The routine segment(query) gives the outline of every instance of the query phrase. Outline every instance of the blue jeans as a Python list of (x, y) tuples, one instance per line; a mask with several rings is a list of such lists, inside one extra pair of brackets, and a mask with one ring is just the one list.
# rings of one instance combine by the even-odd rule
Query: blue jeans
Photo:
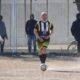
[(32, 51), (32, 43), (34, 48), (34, 53), (36, 53), (36, 49), (37, 51), (36, 46), (36, 38), (33, 34), (33, 37), (32, 35), (28, 35), (28, 50), (30, 54)]

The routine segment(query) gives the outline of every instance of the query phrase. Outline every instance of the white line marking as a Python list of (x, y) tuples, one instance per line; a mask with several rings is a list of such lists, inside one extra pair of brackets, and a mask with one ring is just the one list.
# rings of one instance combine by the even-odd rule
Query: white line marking
[(46, 70), (50, 71), (71, 71), (75, 72), (76, 71), (80, 72), (80, 66), (76, 66), (74, 67), (53, 67), (55, 68), (50, 67)]

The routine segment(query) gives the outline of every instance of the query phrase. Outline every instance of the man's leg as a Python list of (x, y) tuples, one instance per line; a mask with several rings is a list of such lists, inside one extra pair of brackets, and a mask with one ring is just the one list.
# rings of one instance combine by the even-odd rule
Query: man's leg
[(78, 42), (77, 45), (78, 53), (80, 53), (80, 42)]
[(0, 43), (0, 55), (1, 53), (1, 41)]
[(5, 40), (1, 45), (1, 53), (5, 52), (4, 51), (4, 46)]
[(43, 47), (40, 52), (42, 52), (40, 54), (42, 55), (39, 55), (40, 60), (42, 64), (45, 63), (47, 55), (46, 52), (46, 47)]
[(32, 36), (28, 35), (28, 52), (31, 53), (32, 47), (32, 42), (31, 37)]
[(41, 63), (45, 63), (47, 55), (46, 51), (49, 43), (49, 41), (45, 42), (47, 41), (43, 42), (38, 41), (38, 50), (39, 56)]
[(47, 55), (46, 52), (46, 47), (42, 47), (41, 51), (41, 55), (39, 55), (39, 56), (41, 63), (40, 67), (42, 71), (46, 71), (47, 67), (46, 63), (45, 65)]
[(33, 36), (33, 42), (34, 52), (35, 56), (37, 52), (36, 43), (36, 38), (37, 37)]

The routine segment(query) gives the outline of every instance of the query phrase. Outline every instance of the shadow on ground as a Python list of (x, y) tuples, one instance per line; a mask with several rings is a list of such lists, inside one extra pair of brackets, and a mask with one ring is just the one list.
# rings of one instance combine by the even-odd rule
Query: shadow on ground
[[(1, 60), (1, 58), (5, 58), (5, 57), (9, 59), (14, 59), (12, 60), (16, 59), (20, 59), (26, 61), (38, 61), (39, 60), (38, 55), (32, 55), (35, 53), (29, 54), (30, 53), (18, 52), (20, 53), (16, 52), (18, 53), (4, 52), (6, 53), (1, 53), (0, 58)], [(75, 61), (76, 60), (75, 57), (80, 57), (80, 55), (77, 55), (77, 53), (73, 53), (65, 52), (67, 53), (61, 52), (50, 52), (48, 55), (48, 59), (55, 60), (60, 60), (64, 61), (62, 60), (69, 61)]]

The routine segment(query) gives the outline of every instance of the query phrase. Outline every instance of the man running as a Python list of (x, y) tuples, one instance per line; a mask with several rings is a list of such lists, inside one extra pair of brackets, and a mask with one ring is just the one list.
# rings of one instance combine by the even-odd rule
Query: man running
[[(50, 21), (48, 21), (48, 16), (46, 12), (43, 12), (41, 13), (41, 20), (37, 22), (37, 25), (35, 26), (34, 33), (36, 36), (38, 40), (37, 40), (37, 43), (38, 43), (38, 53), (39, 53), (39, 57), (42, 64), (40, 65), (42, 66), (45, 65), (46, 57), (47, 57), (47, 53), (46, 53), (46, 50), (48, 46), (50, 41), (50, 36), (53, 33), (53, 24), (50, 23)], [(46, 69), (44, 71), (47, 70)], [(45, 68), (46, 68), (46, 67)]]

